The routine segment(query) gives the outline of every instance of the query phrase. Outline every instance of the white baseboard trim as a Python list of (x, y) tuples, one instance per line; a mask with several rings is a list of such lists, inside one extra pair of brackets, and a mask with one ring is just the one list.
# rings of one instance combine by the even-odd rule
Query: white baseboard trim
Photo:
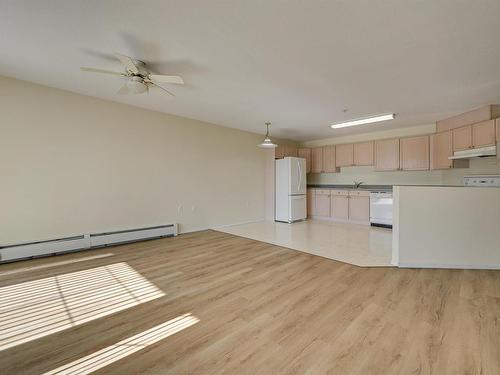
[(184, 234), (194, 233), (197, 232), (204, 231), (212, 229), (213, 228), (207, 227), (201, 227), (203, 228), (199, 228), (187, 230), (183, 230), (178, 232), (179, 235)]
[(490, 264), (486, 265), (478, 264), (480, 265), (460, 264), (433, 263), (411, 263), (401, 262), (395, 266), (402, 268), (422, 268), (445, 269), (471, 269), (500, 270), (500, 264)]
[(216, 226), (209, 229), (211, 229), (215, 230), (229, 227), (239, 225), (250, 224), (262, 222), (269, 221), (275, 221), (273, 220), (267, 220), (263, 219), (261, 220), (257, 220), (241, 222), (229, 224), (223, 224), (225, 225)]
[[(179, 230), (178, 228), (178, 234), (186, 234), (203, 231), (210, 230), (215, 230), (222, 229), (228, 227), (239, 225), (249, 224), (267, 221), (268, 220), (262, 219), (261, 220), (257, 220), (240, 222), (228, 224), (219, 225), (217, 226), (203, 227), (186, 230)], [(179, 229), (179, 225), (178, 223), (178, 227)]]
[(329, 217), (321, 216), (308, 216), (308, 218), (316, 220), (321, 220), (325, 221), (341, 223), (352, 224), (363, 225), (370, 226), (370, 222), (345, 219), (341, 219)]

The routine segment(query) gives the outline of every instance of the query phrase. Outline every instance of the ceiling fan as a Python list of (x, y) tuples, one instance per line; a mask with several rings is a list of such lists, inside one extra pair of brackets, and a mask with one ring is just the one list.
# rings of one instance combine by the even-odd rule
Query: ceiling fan
[(119, 76), (127, 78), (127, 80), (123, 86), (118, 90), (117, 94), (141, 94), (149, 91), (149, 87), (156, 87), (162, 90), (172, 96), (175, 96), (157, 83), (181, 84), (180, 85), (184, 84), (182, 77), (173, 75), (164, 75), (154, 74), (147, 69), (146, 65), (143, 61), (132, 59), (133, 58), (121, 54), (115, 53), (114, 55), (124, 66), (124, 72), (116, 72), (102, 69), (85, 67), (80, 68), (81, 71), (107, 74)]

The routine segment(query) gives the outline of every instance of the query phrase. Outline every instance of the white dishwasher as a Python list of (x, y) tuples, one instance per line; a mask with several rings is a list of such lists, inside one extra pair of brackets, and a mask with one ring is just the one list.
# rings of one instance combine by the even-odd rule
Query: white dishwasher
[(393, 197), (392, 192), (382, 192), (370, 192), (370, 224), (373, 226), (392, 228), (393, 206)]

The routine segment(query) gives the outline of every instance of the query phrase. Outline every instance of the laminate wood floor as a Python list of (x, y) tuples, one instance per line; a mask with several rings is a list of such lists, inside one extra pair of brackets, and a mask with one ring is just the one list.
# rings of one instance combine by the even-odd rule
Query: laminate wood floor
[[(0, 266), (0, 346), (8, 346), (6, 337), (10, 337), (10, 346), (0, 352), (0, 374), (41, 374), (72, 365), (59, 373), (83, 373), (95, 370), (95, 374), (436, 374), (500, 374), (500, 271), (363, 268), (220, 232), (206, 231), (176, 237)], [(10, 330), (21, 330), (31, 323), (39, 338), (27, 336), (18, 344)], [(53, 333), (57, 320), (57, 308), (64, 309), (71, 326)], [(73, 263), (67, 262), (90, 256), (110, 253), (115, 254)], [(94, 300), (99, 291), (108, 296), (103, 300)], [(128, 303), (116, 298), (120, 293), (128, 296)], [(149, 296), (138, 295), (150, 287)]]

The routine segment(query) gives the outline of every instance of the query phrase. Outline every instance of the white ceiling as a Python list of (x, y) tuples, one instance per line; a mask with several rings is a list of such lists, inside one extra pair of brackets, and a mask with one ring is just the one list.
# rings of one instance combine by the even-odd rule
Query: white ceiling
[[(0, 74), (97, 97), (255, 132), (264, 132), (264, 121), (273, 121), (272, 134), (299, 141), (428, 123), (485, 104), (500, 102), (500, 0), (378, 0), (310, 1), (248, 0), (206, 1), (180, 0), (162, 1), (59, 0), (0, 0)], [(168, 86), (177, 96), (174, 100), (159, 92), (137, 96), (121, 96), (114, 94), (121, 85), (120, 78), (80, 72), (80, 65), (120, 70), (120, 65), (108, 55), (114, 51), (148, 62), (158, 73), (182, 75), (187, 83), (184, 87)], [(397, 112), (397, 119), (391, 122), (334, 130), (328, 128), (328, 123), (388, 112)]]

